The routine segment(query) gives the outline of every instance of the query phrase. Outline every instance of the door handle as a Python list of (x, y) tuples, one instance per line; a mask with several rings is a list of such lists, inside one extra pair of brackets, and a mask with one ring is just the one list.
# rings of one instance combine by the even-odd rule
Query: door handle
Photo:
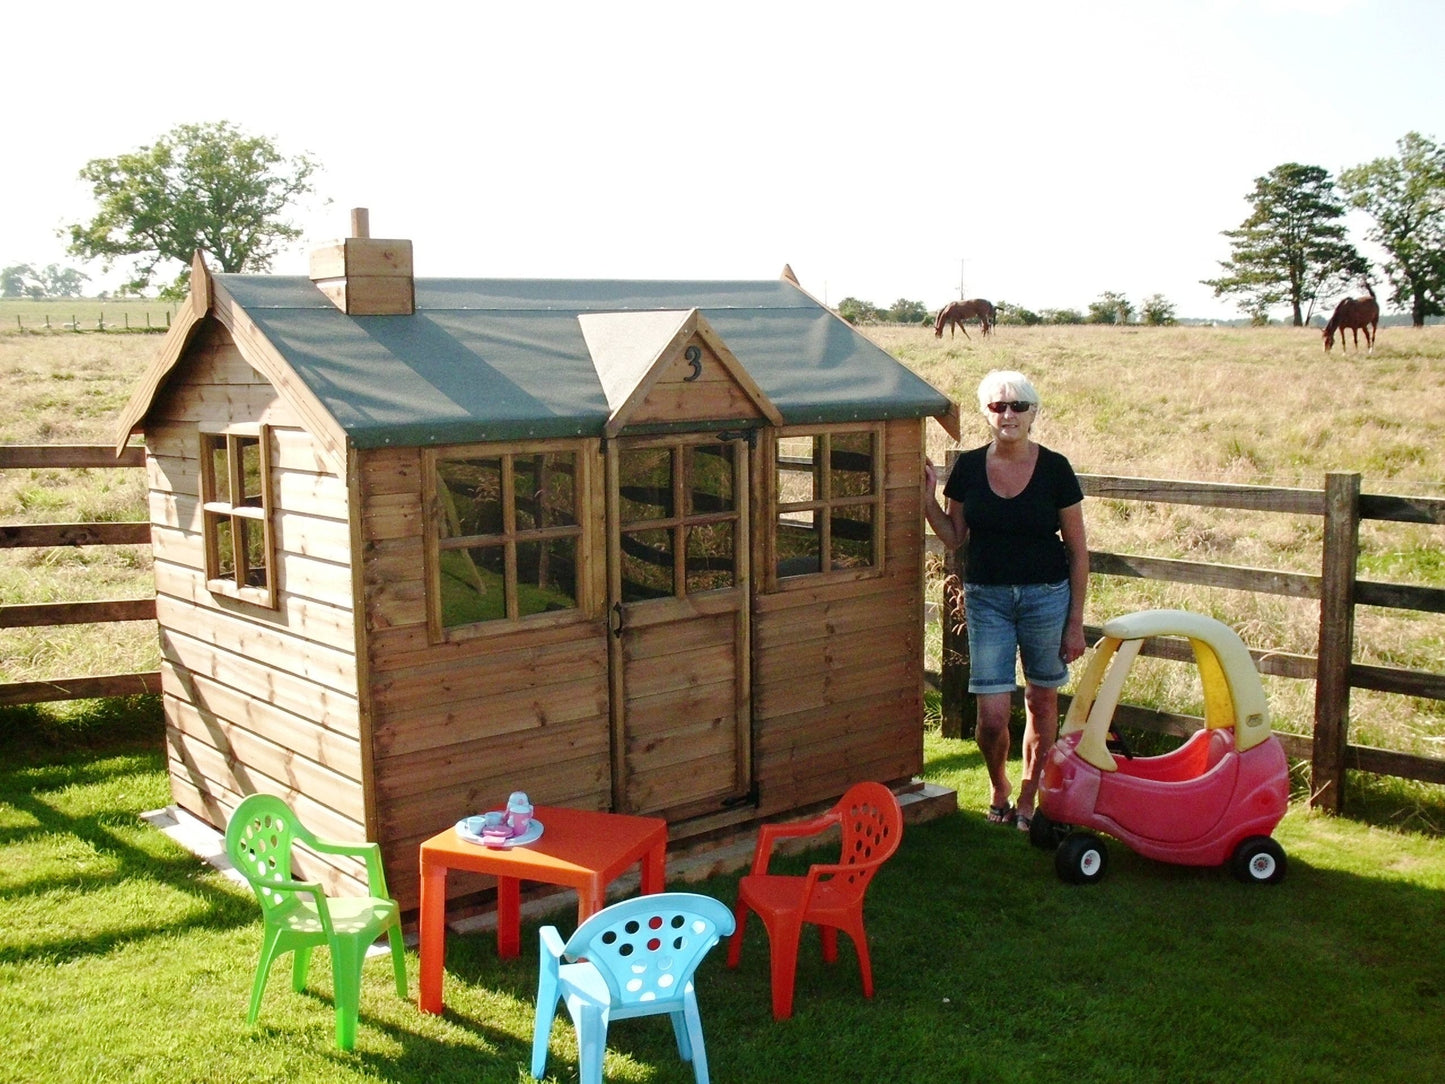
[(624, 627), (622, 603), (618, 602), (614, 603), (611, 612), (609, 622), (610, 631), (616, 637), (620, 637)]

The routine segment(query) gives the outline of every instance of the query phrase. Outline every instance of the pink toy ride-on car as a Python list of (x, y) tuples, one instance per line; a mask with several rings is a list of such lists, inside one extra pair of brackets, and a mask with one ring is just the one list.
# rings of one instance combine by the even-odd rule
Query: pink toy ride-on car
[[(1213, 618), (1178, 610), (1149, 610), (1108, 620), (1090, 657), (1055, 743), (1045, 762), (1030, 837), (1035, 846), (1056, 849), (1056, 872), (1068, 883), (1092, 883), (1102, 877), (1108, 862), (1107, 847), (1095, 832), (1115, 837), (1143, 856), (1182, 865), (1219, 866), (1228, 862), (1235, 877), (1247, 883), (1276, 883), (1285, 876), (1286, 854), (1271, 834), (1288, 807), (1288, 767), (1283, 748), (1271, 731), (1265, 693), (1248, 650), (1236, 632)], [(1177, 749), (1157, 757), (1115, 756), (1109, 745), (1111, 722), (1125, 678), (1145, 639), (1158, 636), (1188, 637), (1204, 687), (1204, 726)]]

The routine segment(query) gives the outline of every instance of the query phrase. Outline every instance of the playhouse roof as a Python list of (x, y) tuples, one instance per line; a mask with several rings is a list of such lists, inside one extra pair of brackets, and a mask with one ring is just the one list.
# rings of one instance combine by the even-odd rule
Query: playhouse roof
[(788, 425), (949, 415), (951, 404), (947, 398), (790, 281), (630, 281), (416, 279), (414, 314), (357, 316), (343, 313), (308, 277), (214, 274), (215, 293), (229, 296), (356, 447), (405, 446), (602, 434), (612, 408), (582, 326), (587, 314), (685, 312), (696, 308)]

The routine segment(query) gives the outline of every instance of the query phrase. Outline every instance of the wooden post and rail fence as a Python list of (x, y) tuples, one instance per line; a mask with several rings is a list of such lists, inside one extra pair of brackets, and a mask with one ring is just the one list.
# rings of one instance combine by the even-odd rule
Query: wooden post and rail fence
[[(1255, 648), (1250, 651), (1261, 674), (1316, 681), (1312, 735), (1278, 734), (1288, 754), (1311, 764), (1311, 805), (1339, 812), (1346, 769), (1445, 784), (1445, 759), (1354, 745), (1348, 741), (1350, 690), (1363, 689), (1445, 701), (1445, 674), (1354, 662), (1354, 611), (1364, 605), (1445, 615), (1445, 589), (1363, 581), (1356, 576), (1358, 531), (1362, 519), (1445, 525), (1445, 499), (1361, 494), (1359, 474), (1329, 473), (1323, 490), (1080, 475), (1086, 497), (1316, 516), (1324, 520), (1320, 575), (1090, 551), (1091, 574), (1132, 577), (1320, 600), (1319, 645), (1316, 657)], [(159, 692), (159, 671), (79, 677), (0, 684), (0, 706)], [(156, 619), (154, 598), (13, 605), (0, 603), (0, 628)], [(148, 522), (0, 525), (0, 548), (150, 544)], [(143, 449), (130, 446), (118, 459), (111, 447), (85, 445), (0, 445), (0, 469), (144, 467)], [(943, 619), (943, 668), (939, 678), (944, 736), (961, 737), (965, 731), (967, 663), (956, 626)], [(1197, 718), (1121, 704), (1114, 718), (1125, 727), (1184, 735), (1200, 725)], [(1158, 638), (1146, 644), (1141, 654), (1182, 661), (1193, 658), (1187, 643)], [(1090, 627), (1085, 632), (1091, 643), (1102, 631)]]

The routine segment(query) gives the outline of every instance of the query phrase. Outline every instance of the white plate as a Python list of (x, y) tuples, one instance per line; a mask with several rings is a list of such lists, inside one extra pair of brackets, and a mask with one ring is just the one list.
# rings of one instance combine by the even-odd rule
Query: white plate
[(484, 842), (483, 838), (479, 835), (471, 832), (465, 827), (465, 819), (456, 823), (455, 829), (460, 838), (468, 842), (491, 847), (495, 849), (508, 849), (514, 847), (527, 845), (536, 841), (543, 834), (543, 823), (534, 818), (525, 832), (496, 844)]

